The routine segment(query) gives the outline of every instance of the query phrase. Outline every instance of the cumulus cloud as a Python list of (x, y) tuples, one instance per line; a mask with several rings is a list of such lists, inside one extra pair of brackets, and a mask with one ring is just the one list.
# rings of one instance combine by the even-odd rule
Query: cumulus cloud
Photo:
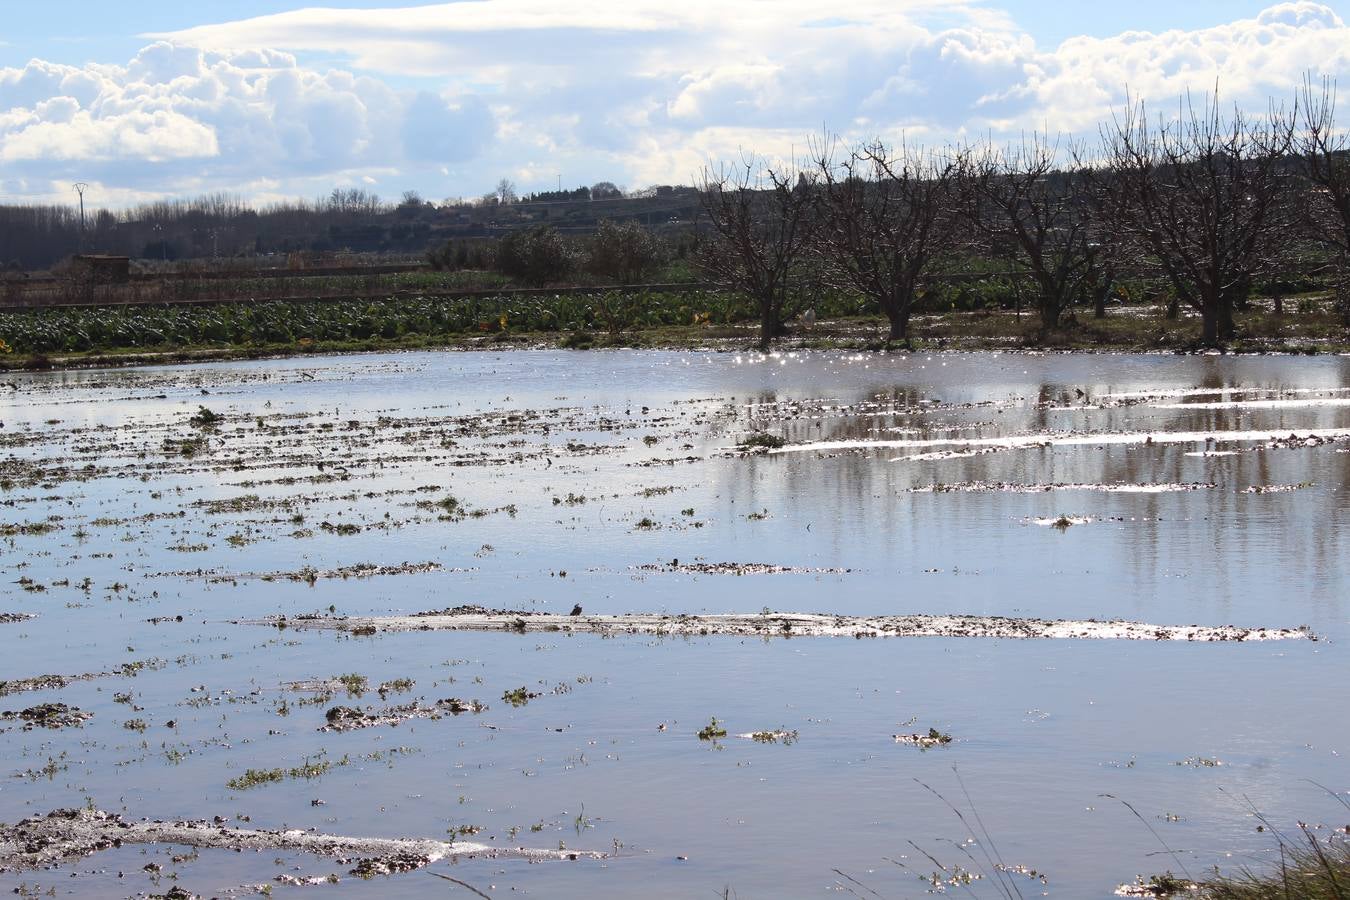
[(407, 97), (376, 77), (340, 70), (319, 71), (299, 65), (294, 55), (274, 50), (215, 50), (161, 41), (146, 47), (126, 64), (94, 64), (76, 68), (35, 60), (21, 69), (0, 69), (0, 157), (16, 183), (56, 186), (59, 194), (72, 179), (94, 182), (141, 196), (168, 195), (201, 190), (240, 190), (265, 178), (323, 190), (323, 185), (397, 172), (403, 164), (469, 159), (496, 131), (491, 113), (479, 97), (463, 94), (449, 101), (429, 92)]
[[(72, 67), (42, 62), (0, 71), (0, 158), (25, 184), (81, 177), (140, 191), (264, 187), (268, 195), (373, 179), (393, 192), (413, 187), (430, 196), (480, 192), (505, 173), (525, 179), (524, 188), (605, 178), (635, 184), (689, 180), (709, 158), (729, 158), (746, 148), (781, 157), (823, 128), (852, 138), (908, 136), (938, 143), (971, 134), (1003, 137), (1038, 128), (1087, 135), (1131, 94), (1165, 107), (1186, 91), (1222, 90), (1225, 100), (1262, 111), (1270, 97), (1288, 98), (1308, 67), (1332, 76), (1350, 71), (1350, 30), (1329, 6), (1308, 0), (1274, 4), (1257, 16), (1194, 30), (1072, 38), (1055, 47), (1041, 47), (991, 0), (849, 0), (823, 11), (815, 0), (574, 0), (471, 0), (398, 9), (306, 9), (160, 35), (130, 62)], [(345, 60), (339, 68), (317, 68), (315, 58)]]

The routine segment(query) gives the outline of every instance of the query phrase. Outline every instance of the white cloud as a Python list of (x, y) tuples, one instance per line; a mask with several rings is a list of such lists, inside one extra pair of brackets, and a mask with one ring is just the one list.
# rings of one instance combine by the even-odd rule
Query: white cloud
[[(576, 0), (470, 0), (390, 10), (309, 9), (161, 35), (128, 63), (73, 67), (35, 61), (21, 69), (0, 69), (0, 156), (18, 183), (88, 179), (135, 193), (233, 189), (274, 196), (375, 179), (392, 192), (414, 187), (429, 196), (479, 193), (503, 174), (517, 173), (524, 188), (605, 179), (635, 184), (688, 180), (710, 158), (731, 158), (744, 149), (782, 157), (824, 128), (851, 138), (910, 135), (933, 143), (973, 135), (1013, 136), (1031, 128), (1093, 136), (1097, 124), (1131, 92), (1167, 109), (1184, 90), (1207, 92), (1218, 82), (1226, 100), (1260, 111), (1270, 97), (1288, 98), (1308, 67), (1329, 75), (1350, 73), (1350, 28), (1327, 6), (1306, 0), (1273, 5), (1258, 16), (1197, 30), (1073, 38), (1054, 48), (1040, 47), (990, 0), (849, 0), (824, 9), (813, 0)], [(307, 61), (315, 54), (347, 61), (340, 68), (320, 68)]]

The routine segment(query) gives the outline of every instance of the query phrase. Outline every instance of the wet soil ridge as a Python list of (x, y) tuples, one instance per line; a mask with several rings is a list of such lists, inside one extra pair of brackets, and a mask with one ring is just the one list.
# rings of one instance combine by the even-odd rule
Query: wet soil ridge
[[(204, 578), (216, 584), (247, 579), (267, 581), (284, 581), (313, 583), (318, 580), (333, 579), (368, 578), (379, 576), (438, 573), (446, 570), (443, 565), (429, 561), (420, 563), (405, 562), (394, 565), (382, 565), (368, 562), (322, 570), (307, 566), (299, 570), (259, 572), (235, 572), (213, 571), (204, 569), (171, 571), (154, 573), (157, 577)], [(456, 572), (469, 571), (457, 568)]]
[(32, 691), (63, 688), (73, 683), (92, 680), (105, 677), (123, 676), (134, 677), (143, 669), (161, 668), (163, 660), (152, 659), (122, 664), (111, 671), (96, 672), (79, 674), (49, 674), (10, 680), (0, 680), (0, 696)]
[(368, 711), (348, 706), (335, 706), (326, 711), (327, 724), (317, 730), (325, 732), (341, 732), (381, 726), (392, 726), (415, 719), (440, 719), (447, 715), (458, 716), (466, 712), (476, 714), (483, 712), (488, 707), (476, 701), (466, 701), (455, 698), (447, 698), (425, 706), (419, 700), (403, 705), (393, 706), (374, 711)]
[(240, 851), (300, 851), (332, 857), (353, 865), (353, 875), (389, 874), (414, 870), (446, 858), (515, 858), (533, 861), (605, 858), (607, 854), (595, 851), (539, 849), (431, 839), (394, 839), (338, 836), (299, 830), (257, 830), (224, 826), (220, 821), (128, 822), (118, 815), (95, 809), (59, 809), (42, 816), (25, 819), (13, 825), (0, 825), (0, 872), (53, 867), (60, 862), (128, 844), (169, 844)]
[(634, 571), (675, 573), (697, 575), (745, 575), (790, 574), (838, 575), (851, 573), (852, 569), (833, 567), (810, 567), (788, 566), (764, 563), (700, 562), (681, 563), (675, 560), (669, 563), (643, 564), (629, 567)]
[(93, 717), (93, 713), (61, 703), (45, 703), (18, 711), (0, 711), (0, 721), (21, 721), (23, 730), (29, 731), (37, 727), (56, 729), (68, 727), (78, 727)]
[(1055, 491), (1075, 491), (1109, 493), (1180, 493), (1217, 488), (1216, 482), (1162, 483), (1040, 483), (1032, 484), (1001, 482), (980, 482), (937, 483), (907, 489), (909, 493), (1009, 493), (1024, 494), (1045, 493)]
[(771, 455), (801, 452), (895, 450), (947, 448), (929, 453), (898, 457), (892, 460), (897, 462), (949, 458), (983, 453), (1065, 446), (1093, 446), (1122, 445), (1256, 443), (1252, 451), (1309, 448), (1350, 440), (1350, 428), (1322, 428), (1289, 433), (1273, 430), (1250, 430), (1102, 432), (1053, 431), (994, 437), (959, 438), (921, 438), (886, 440), (863, 439), (827, 440), (785, 445), (768, 451)]
[(281, 627), (341, 630), (367, 634), (383, 631), (453, 630), (474, 631), (616, 633), (674, 636), (728, 635), (732, 636), (905, 637), (978, 637), (1011, 638), (1162, 640), (1202, 642), (1316, 639), (1306, 626), (1295, 628), (1249, 628), (1236, 626), (1162, 625), (1120, 620), (1053, 620), (965, 615), (918, 615), (861, 617), (824, 614), (784, 613), (697, 615), (634, 614), (573, 616), (538, 612), (491, 610), (478, 606), (463, 606), (445, 610), (386, 617), (350, 617), (311, 615), (289, 618), (279, 617), (253, 622)]

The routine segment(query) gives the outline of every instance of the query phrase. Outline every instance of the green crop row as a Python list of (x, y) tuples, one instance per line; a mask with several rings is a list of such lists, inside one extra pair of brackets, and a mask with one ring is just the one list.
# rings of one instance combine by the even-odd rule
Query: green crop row
[[(151, 349), (206, 345), (242, 346), (300, 342), (325, 342), (508, 331), (523, 332), (621, 331), (683, 325), (736, 323), (756, 320), (753, 305), (741, 295), (718, 291), (628, 292), (616, 290), (599, 294), (564, 293), (542, 296), (505, 295), (475, 298), (403, 297), (384, 299), (237, 302), (209, 306), (159, 305), (116, 307), (74, 307), (24, 311), (0, 311), (0, 341), (17, 353), (77, 352), (129, 348)], [(855, 315), (867, 311), (859, 298), (826, 293), (816, 299), (817, 314), (822, 317)]]

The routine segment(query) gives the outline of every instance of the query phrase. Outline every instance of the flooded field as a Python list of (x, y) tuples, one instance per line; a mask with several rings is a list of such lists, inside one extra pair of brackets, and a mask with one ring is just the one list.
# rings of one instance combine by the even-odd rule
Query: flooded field
[(977, 895), (1103, 899), (1141, 875), (1275, 862), (1277, 845), (1260, 821), (1345, 828), (1350, 720), (1345, 714), (1350, 450), (1350, 360), (1339, 358), (979, 354), (750, 354), (619, 351), (400, 354), (5, 376), (0, 407), (0, 888), (26, 895), (712, 897)]

